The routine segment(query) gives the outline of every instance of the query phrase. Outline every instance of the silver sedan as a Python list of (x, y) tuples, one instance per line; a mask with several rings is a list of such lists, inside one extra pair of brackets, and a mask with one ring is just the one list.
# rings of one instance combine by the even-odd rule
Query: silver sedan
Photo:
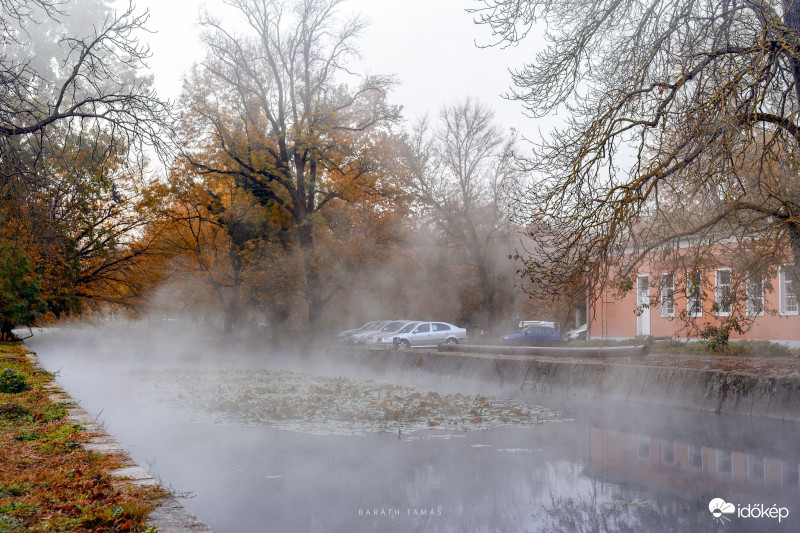
[(442, 343), (451, 344), (456, 344), (467, 341), (467, 334), (465, 329), (448, 323), (438, 322), (414, 322), (408, 324), (397, 332), (388, 334), (379, 339), (379, 343), (385, 346), (392, 345), (396, 342), (397, 346), (402, 348), (415, 347), (434, 347)]

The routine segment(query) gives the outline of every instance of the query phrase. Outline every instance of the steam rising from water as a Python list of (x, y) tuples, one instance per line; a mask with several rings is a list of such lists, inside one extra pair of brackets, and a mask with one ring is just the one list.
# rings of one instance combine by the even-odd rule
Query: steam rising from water
[[(364, 368), (307, 354), (282, 354), (259, 337), (238, 341), (215, 339), (209, 332), (180, 322), (157, 321), (79, 329), (58, 329), (38, 334), (28, 342), (49, 371), (61, 370), (57, 380), (149, 471), (168, 486), (195, 495), (183, 503), (217, 531), (287, 531), (405, 533), (416, 531), (504, 533), (510, 531), (572, 532), (604, 530), (663, 532), (707, 530), (712, 523), (708, 503), (712, 499), (788, 507), (792, 514), (776, 531), (800, 531), (796, 426), (772, 422), (602, 402), (556, 402), (554, 396), (535, 399), (513, 390), (493, 391), (475, 375), (426, 377), (417, 372), (392, 373), (388, 364), (379, 378)], [(536, 424), (557, 419), (550, 410), (530, 406), (540, 400), (576, 416), (575, 422)], [(770, 525), (764, 520), (725, 525), (726, 531), (767, 531)], [(730, 457), (730, 472), (721, 472), (719, 458)], [(489, 395), (514, 397), (516, 401), (495, 399)]]

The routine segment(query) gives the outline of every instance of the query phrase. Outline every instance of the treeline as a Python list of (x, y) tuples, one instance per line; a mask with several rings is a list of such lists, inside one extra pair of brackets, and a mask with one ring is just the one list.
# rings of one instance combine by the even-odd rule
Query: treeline
[[(490, 109), (472, 99), (443, 108), (437, 118), (408, 126), (390, 100), (393, 77), (355, 74), (349, 67), (363, 20), (341, 20), (337, 11), (341, 0), (310, 0), (289, 4), (268, 0), (234, 2), (247, 24), (229, 28), (208, 14), (201, 19), (206, 56), (187, 73), (181, 98), (172, 106), (157, 97), (142, 66), (148, 52), (137, 39), (147, 19), (132, 8), (118, 14), (103, 0), (96, 0), (89, 32), (68, 26), (70, 5), (53, 0), (2, 0), (2, 24), (11, 30), (2, 57), (0, 160), (3, 335), (10, 336), (12, 326), (92, 311), (193, 315), (227, 331), (265, 321), (275, 330), (324, 328), (379, 317), (430, 317), (484, 329), (520, 315), (565, 319), (570, 306), (536, 308), (520, 288), (512, 256), (520, 245), (520, 229), (510, 222), (505, 210), (525, 177), (516, 164), (516, 139), (499, 128)], [(60, 39), (43, 55), (25, 55), (44, 35)], [(166, 176), (154, 172), (158, 161), (166, 162)], [(42, 32), (41, 20), (60, 31)]]

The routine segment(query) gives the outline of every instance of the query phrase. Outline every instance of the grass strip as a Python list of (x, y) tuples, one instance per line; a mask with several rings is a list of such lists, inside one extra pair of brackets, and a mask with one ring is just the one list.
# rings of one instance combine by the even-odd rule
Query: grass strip
[(166, 493), (163, 489), (127, 483), (109, 475), (112, 470), (126, 466), (127, 457), (121, 454), (106, 454), (85, 450), (81, 445), (92, 437), (85, 428), (70, 421), (67, 415), (68, 405), (52, 401), (47, 386), (53, 382), (53, 375), (35, 366), (25, 355), (27, 351), (22, 345), (0, 345), (0, 533), (11, 532), (55, 531), (62, 532), (139, 532), (154, 533), (156, 529), (146, 524), (146, 518)]

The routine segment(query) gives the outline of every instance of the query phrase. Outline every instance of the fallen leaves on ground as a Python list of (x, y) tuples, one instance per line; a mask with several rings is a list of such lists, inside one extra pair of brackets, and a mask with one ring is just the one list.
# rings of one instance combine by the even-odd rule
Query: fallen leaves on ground
[(163, 490), (131, 486), (110, 477), (109, 472), (123, 465), (124, 456), (99, 454), (85, 450), (79, 445), (89, 438), (82, 427), (67, 420), (65, 407), (51, 401), (44, 386), (52, 380), (52, 375), (38, 369), (23, 357), (24, 347), (3, 344), (0, 348), (0, 371), (10, 369), (29, 386), (20, 392), (0, 394), (0, 532), (52, 531), (69, 532), (155, 531), (145, 524), (146, 517), (154, 507), (154, 499), (163, 496)]

